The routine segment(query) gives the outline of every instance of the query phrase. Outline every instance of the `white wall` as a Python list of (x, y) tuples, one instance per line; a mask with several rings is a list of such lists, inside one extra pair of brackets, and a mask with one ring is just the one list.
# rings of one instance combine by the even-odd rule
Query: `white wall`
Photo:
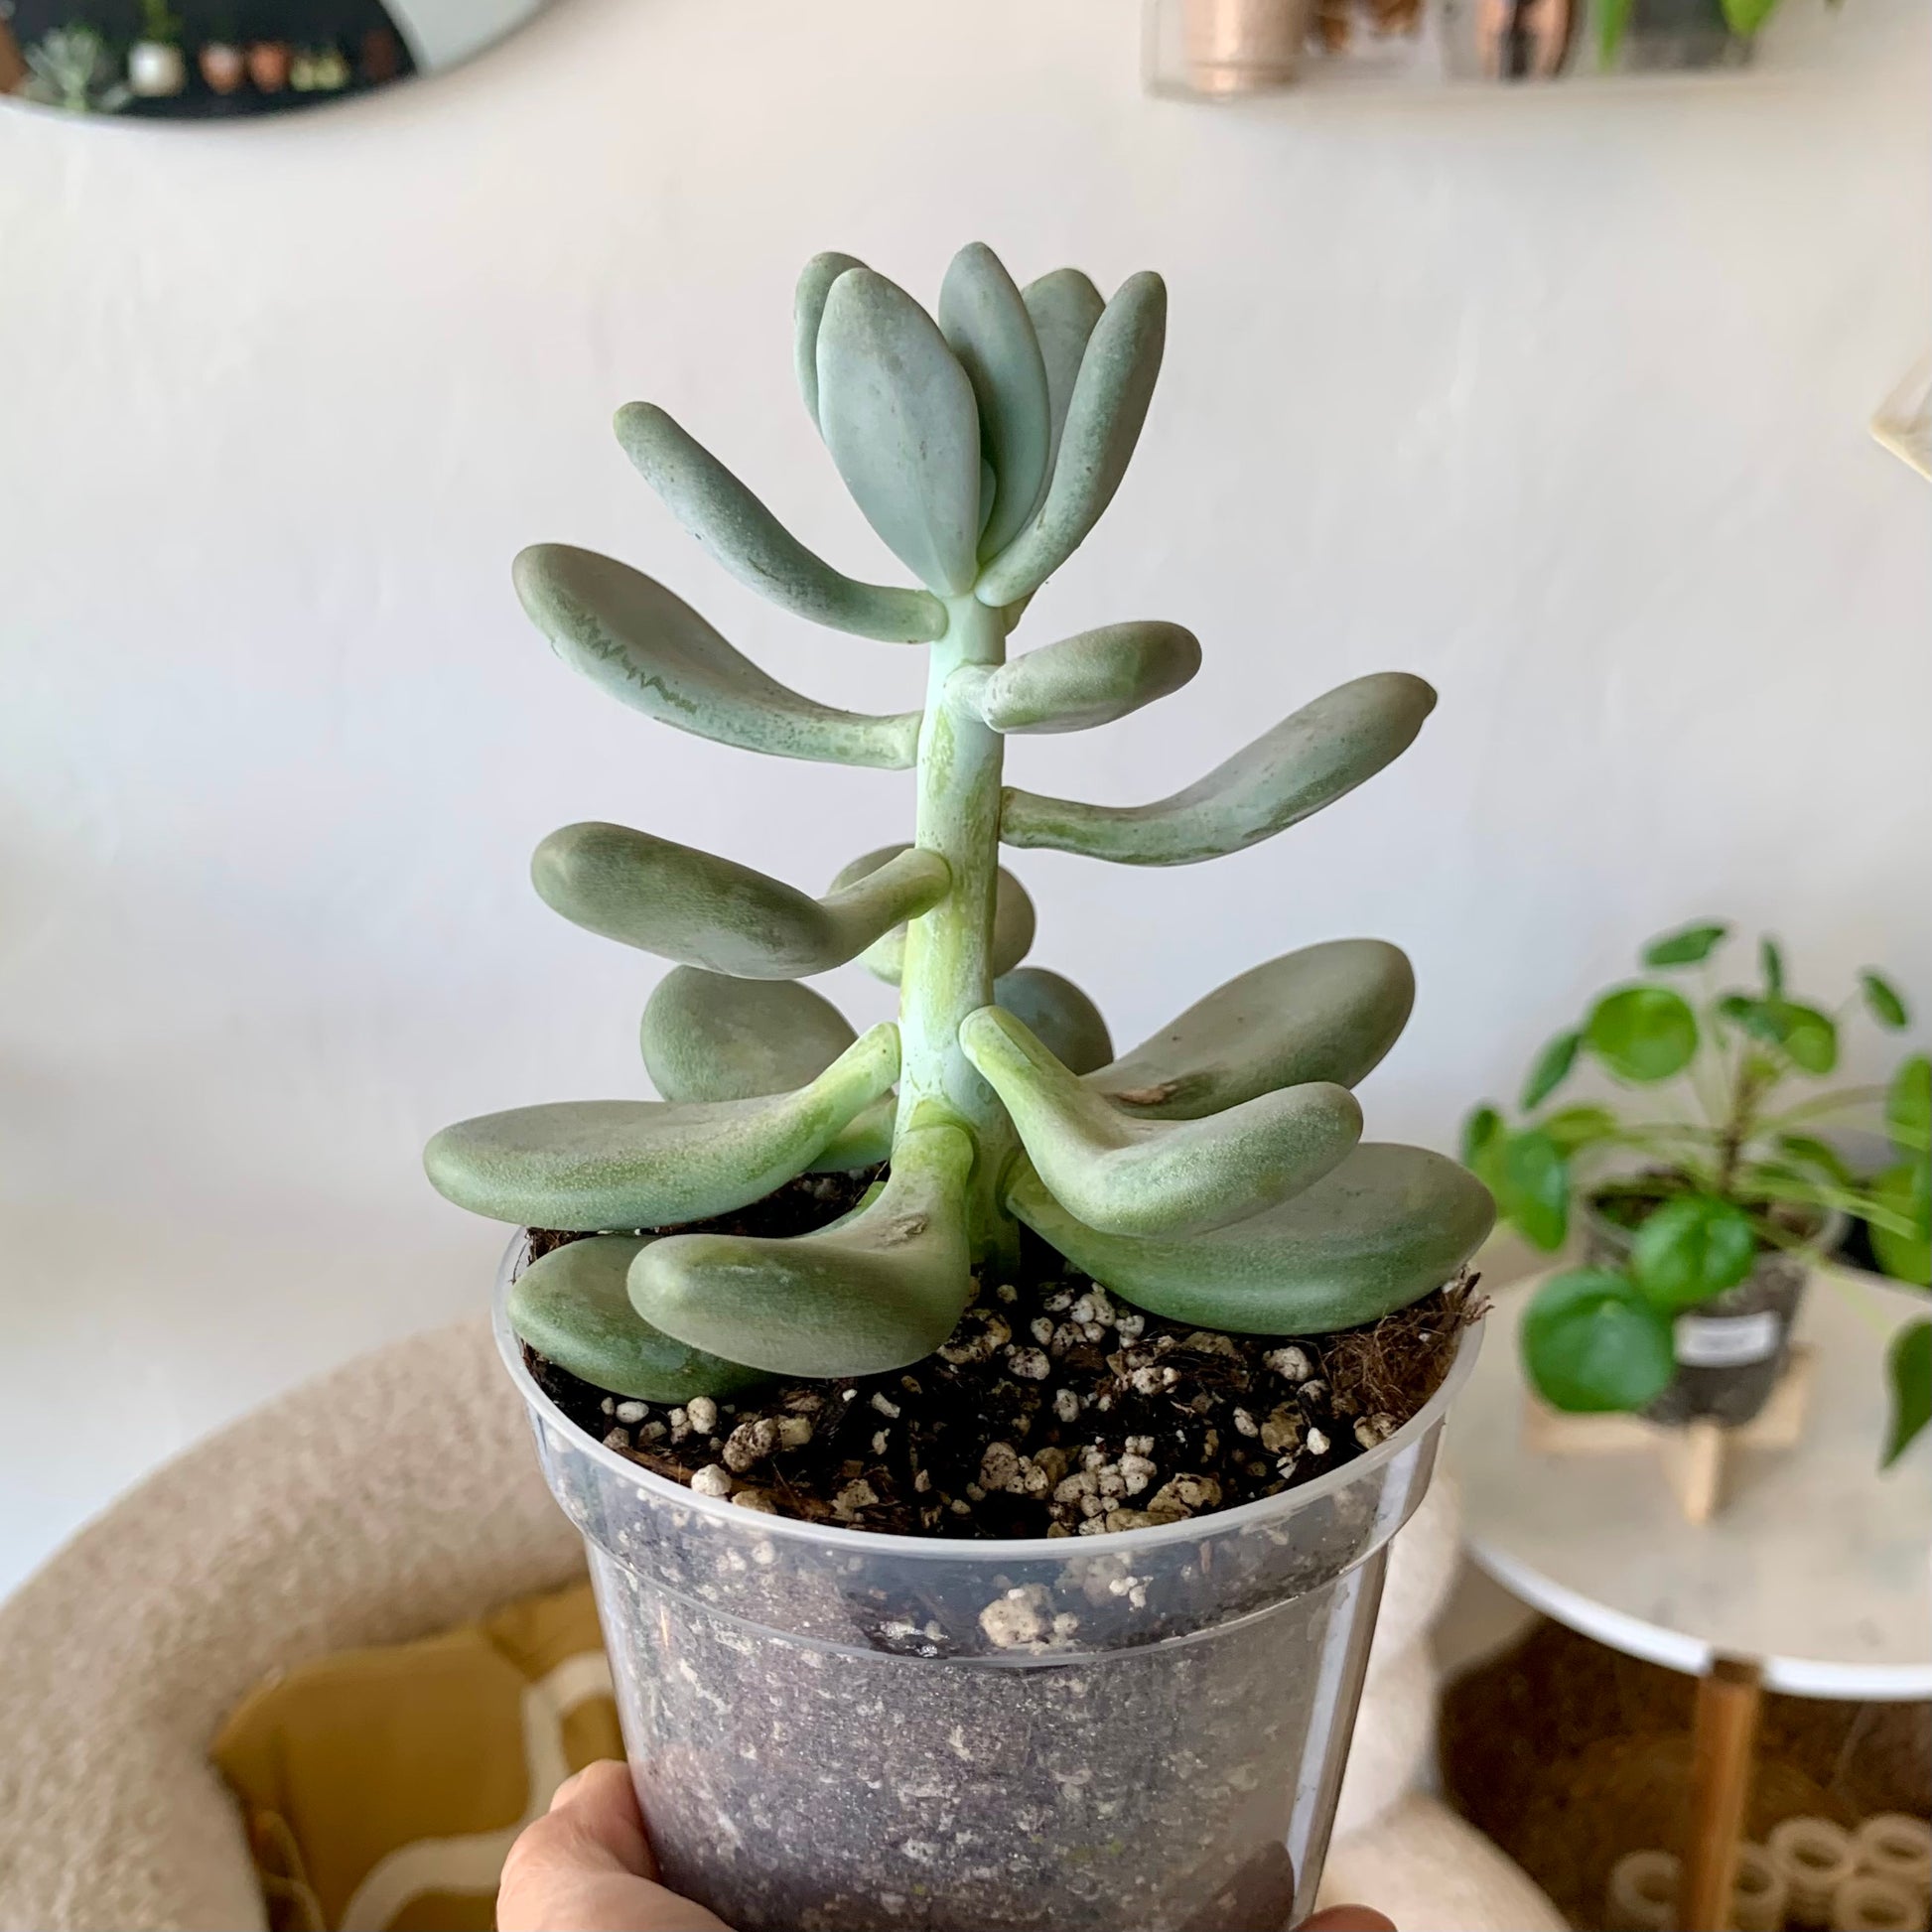
[[(1284, 839), (1218, 865), (1156, 875), (1025, 854), (1043, 911), (1038, 956), (1087, 981), (1130, 1039), (1235, 969), (1309, 938), (1371, 931), (1410, 948), (1424, 988), (1410, 1036), (1368, 1092), (1372, 1132), (1438, 1141), (1654, 928), (1713, 910), (1783, 927), (1804, 980), (1830, 993), (1867, 956), (1931, 997), (1926, 494), (1861, 426), (1930, 330), (1925, 15), (1915, 0), (1788, 1), (1785, 39), (1821, 39), (1804, 71), (1654, 90), (1213, 111), (1143, 99), (1126, 1), (571, 0), (491, 56), (438, 81), (269, 127), (137, 131), (0, 110), (0, 612), (7, 661), (0, 726), (0, 1583), (184, 1441), (370, 1342), (482, 1306), (497, 1235), (438, 1201), (417, 1174), (419, 1143), (446, 1119), (521, 1100), (639, 1090), (631, 1027), (656, 967), (557, 921), (526, 889), (527, 851), (558, 823), (607, 815), (721, 850), (811, 886), (905, 822), (906, 778), (764, 762), (648, 725), (557, 668), (513, 605), (507, 559), (536, 537), (603, 545), (664, 574), (778, 673), (835, 702), (899, 705), (917, 686), (915, 653), (803, 630), (719, 576), (632, 478), (607, 431), (615, 403), (658, 397), (848, 568), (891, 568), (840, 492), (789, 386), (788, 289), (814, 249), (845, 247), (929, 295), (952, 248), (983, 236), (1024, 276), (1075, 259), (1107, 283), (1156, 264), (1173, 292), (1169, 371), (1131, 481), (1084, 554), (1037, 602), (1032, 635), (1156, 614), (1196, 626), (1209, 662), (1186, 693), (1102, 733), (1016, 746), (1021, 780), (1121, 800), (1185, 782), (1297, 701), (1369, 668), (1413, 667), (1444, 693), (1417, 751), (1357, 796)], [(837, 976), (855, 1014), (884, 1011), (883, 990)]]

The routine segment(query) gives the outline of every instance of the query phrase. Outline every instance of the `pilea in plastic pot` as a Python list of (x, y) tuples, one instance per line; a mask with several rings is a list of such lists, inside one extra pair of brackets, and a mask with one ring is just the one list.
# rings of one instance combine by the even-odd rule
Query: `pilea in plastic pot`
[[(1379, 672), (1319, 695), (1183, 790), (1140, 805), (1096, 805), (1006, 784), (1006, 739), (1099, 728), (1175, 692), (1201, 664), (1194, 635), (1168, 621), (1122, 621), (1015, 654), (1009, 643), (1030, 602), (1107, 510), (1129, 465), (1163, 358), (1166, 288), (1141, 272), (1105, 300), (1083, 273), (1061, 268), (1022, 289), (980, 244), (952, 260), (934, 314), (848, 255), (815, 257), (796, 293), (795, 360), (806, 407), (858, 509), (916, 582), (864, 584), (814, 555), (660, 406), (633, 402), (616, 420), (627, 457), (718, 565), (786, 611), (857, 637), (924, 651), (920, 706), (864, 714), (815, 703), (758, 669), (674, 592), (618, 560), (558, 543), (525, 550), (513, 573), (522, 605), (564, 662), (649, 718), (750, 753), (915, 773), (915, 812), (812, 895), (734, 861), (618, 824), (573, 824), (544, 840), (532, 864), (539, 896), (576, 925), (674, 962), (644, 1009), (641, 1055), (661, 1099), (558, 1101), (462, 1122), (430, 1143), (430, 1178), (462, 1207), (543, 1231), (505, 1267), (498, 1325), (558, 1497), (586, 1531), (640, 1798), (666, 1874), (739, 1926), (1215, 1926), (1274, 1922), (1312, 1903), (1389, 1539), (1420, 1498), (1472, 1332), (1412, 1416), (1356, 1416), (1346, 1462), (1316, 1466), (1333, 1434), (1283, 1398), (1323, 1388), (1320, 1347), (1269, 1347), (1377, 1323), (1451, 1284), (1492, 1223), (1488, 1190), (1458, 1164), (1423, 1149), (1366, 1142), (1354, 1091), (1406, 1025), (1414, 980), (1399, 949), (1371, 938), (1314, 943), (1244, 972), (1124, 1054), (1085, 993), (1026, 963), (1035, 913), (1000, 849), (1043, 848), (1148, 869), (1235, 854), (1334, 802), (1405, 751), (1436, 703), (1422, 679)], [(1045, 1441), (1073, 1413), (1102, 1436), (1111, 1397), (1041, 1386), (967, 1491), (1031, 1490), (1069, 1516), (1029, 1541), (870, 1533), (861, 1457), (831, 1519), (763, 1476), (844, 1403), (879, 1431), (912, 1430), (932, 1376), (986, 1356), (1001, 1399), (1057, 1366), (1000, 1311), (1044, 1271), (1048, 1294), (1033, 1333), (1100, 1337), (1128, 1415), (1154, 1416), (1176, 1371), (1135, 1362), (1214, 1360), (1231, 1387), (1278, 1381), (1226, 1415), (1269, 1482), (1238, 1508), (1172, 1461), (1155, 1421), (1097, 1465)], [(857, 958), (898, 989), (897, 1019), (861, 1034), (804, 981)], [(550, 1401), (556, 1371), (604, 1394), (602, 1443)], [(758, 1215), (816, 1186), (843, 1211), (779, 1236)], [(708, 1439), (723, 1459), (683, 1473), (641, 1444)]]

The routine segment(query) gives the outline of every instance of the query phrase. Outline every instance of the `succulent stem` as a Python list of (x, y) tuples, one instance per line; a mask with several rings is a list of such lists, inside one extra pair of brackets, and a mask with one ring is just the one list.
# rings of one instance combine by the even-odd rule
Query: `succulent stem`
[(999, 1181), (1017, 1140), (1004, 1106), (964, 1055), (958, 1039), (962, 1021), (990, 1001), (995, 972), (991, 949), (997, 882), (1004, 740), (981, 719), (968, 700), (969, 679), (953, 685), (954, 673), (968, 667), (996, 667), (1005, 661), (1008, 614), (980, 603), (970, 592), (947, 600), (950, 621), (946, 633), (931, 646), (927, 703), (919, 742), (915, 841), (946, 859), (952, 881), (944, 899), (909, 924), (902, 971), (900, 1010), (902, 1056), (897, 1137), (940, 1120), (966, 1126), (979, 1150), (969, 1194), (973, 1247), (998, 1263), (1012, 1261), (1017, 1249), (1017, 1226), (1000, 1198)]

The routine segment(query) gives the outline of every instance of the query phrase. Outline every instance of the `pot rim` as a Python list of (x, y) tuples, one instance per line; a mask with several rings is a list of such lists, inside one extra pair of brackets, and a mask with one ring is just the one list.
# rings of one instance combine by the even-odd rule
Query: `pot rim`
[(499, 1356), (531, 1415), (552, 1418), (570, 1436), (572, 1449), (663, 1501), (690, 1508), (731, 1529), (824, 1543), (856, 1554), (870, 1552), (953, 1562), (1036, 1561), (1048, 1555), (1135, 1554), (1179, 1541), (1195, 1541), (1295, 1513), (1373, 1475), (1435, 1434), (1472, 1371), (1481, 1343), (1486, 1311), (1465, 1325), (1443, 1381), (1417, 1414), (1376, 1448), (1293, 1490), (1171, 1524), (1071, 1538), (960, 1539), (860, 1530), (735, 1507), (729, 1499), (705, 1496), (629, 1460), (577, 1427), (540, 1388), (524, 1363), (521, 1343), (507, 1319), (507, 1295), (527, 1251), (530, 1230), (518, 1227), (508, 1243), (498, 1267), (491, 1308), (491, 1325)]
[[(1813, 1236), (1791, 1249), (1777, 1249), (1759, 1245), (1758, 1256), (1787, 1256), (1813, 1264), (1823, 1259), (1840, 1245), (1850, 1225), (1851, 1217), (1843, 1208), (1822, 1208), (1823, 1220)], [(1597, 1193), (1613, 1176), (1605, 1176), (1579, 1192), (1578, 1203), (1590, 1226), (1614, 1244), (1627, 1249), (1633, 1241), (1633, 1231), (1603, 1214), (1597, 1206)]]

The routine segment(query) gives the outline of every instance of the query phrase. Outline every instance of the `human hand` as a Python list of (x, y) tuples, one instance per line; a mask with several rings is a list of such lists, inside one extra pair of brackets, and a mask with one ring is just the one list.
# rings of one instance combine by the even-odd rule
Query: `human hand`
[[(546, 1816), (527, 1827), (513, 1844), (502, 1869), (496, 1908), (497, 1932), (730, 1932), (714, 1915), (656, 1882), (656, 1868), (625, 1765), (606, 1759), (588, 1767), (559, 1786)], [(1395, 1932), (1387, 1918), (1365, 1908), (1348, 1906), (1327, 1909), (1307, 1922), (1302, 1932)]]
[(503, 1865), (496, 1906), (496, 1932), (730, 1932), (712, 1913), (655, 1882), (657, 1870), (625, 1764), (603, 1759), (568, 1779), (556, 1790), (547, 1815), (528, 1826), (513, 1844)]

